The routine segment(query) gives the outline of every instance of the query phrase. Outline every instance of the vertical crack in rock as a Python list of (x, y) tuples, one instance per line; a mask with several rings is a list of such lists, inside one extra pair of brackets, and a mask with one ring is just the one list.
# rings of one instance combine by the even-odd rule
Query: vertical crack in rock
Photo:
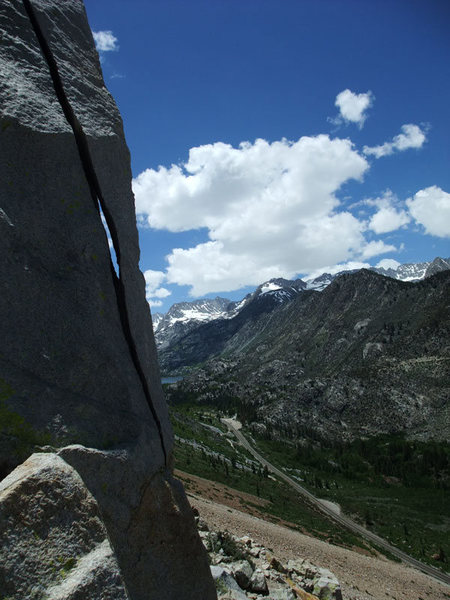
[(125, 289), (120, 274), (121, 257), (118, 234), (115, 223), (102, 194), (89, 149), (86, 136), (66, 96), (55, 59), (39, 24), (30, 0), (22, 0), (25, 9), (48, 67), (57, 98), (67, 120), (73, 131), (81, 163), (90, 191), (95, 208), (100, 218), (100, 208), (104, 215), (111, 237), (116, 255), (119, 268), (119, 277), (116, 273), (110, 256), (110, 263), (111, 273), (114, 285), (122, 328), (134, 365), (142, 385), (147, 402), (157, 427), (164, 456), (167, 465), (167, 454), (164, 442), (161, 423), (154, 407), (149, 388), (138, 354), (131, 330), (126, 303)]

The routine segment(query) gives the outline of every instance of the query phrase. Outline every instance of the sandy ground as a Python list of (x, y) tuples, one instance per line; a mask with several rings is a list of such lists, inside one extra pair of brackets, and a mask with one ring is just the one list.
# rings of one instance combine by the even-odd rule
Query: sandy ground
[[(280, 525), (263, 520), (256, 506), (265, 504), (263, 500), (248, 494), (238, 493), (230, 488), (192, 475), (176, 472), (176, 476), (183, 480), (192, 506), (198, 509), (202, 518), (214, 529), (226, 530), (238, 536), (247, 535), (273, 552), (277, 558), (283, 561), (292, 558), (305, 558), (318, 566), (327, 568), (336, 574), (341, 584), (344, 600), (441, 600), (450, 599), (450, 587), (444, 585), (424, 574), (403, 564), (393, 562), (381, 556), (377, 558), (329, 544)], [(255, 506), (251, 507), (252, 515), (242, 511), (242, 502), (240, 498), (251, 501)]]

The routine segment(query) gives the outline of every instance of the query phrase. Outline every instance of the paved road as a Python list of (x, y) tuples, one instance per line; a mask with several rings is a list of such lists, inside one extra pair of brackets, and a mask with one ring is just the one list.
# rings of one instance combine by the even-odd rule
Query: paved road
[(264, 466), (270, 471), (285, 481), (298, 492), (308, 498), (317, 508), (342, 525), (388, 551), (395, 556), (411, 566), (431, 576), (444, 584), (450, 585), (450, 576), (429, 565), (424, 564), (393, 546), (384, 539), (364, 528), (349, 518), (343, 515), (339, 515), (332, 509), (328, 507), (307, 490), (261, 456), (250, 444), (239, 429), (236, 422), (231, 419), (221, 419), (236, 437), (241, 444)]

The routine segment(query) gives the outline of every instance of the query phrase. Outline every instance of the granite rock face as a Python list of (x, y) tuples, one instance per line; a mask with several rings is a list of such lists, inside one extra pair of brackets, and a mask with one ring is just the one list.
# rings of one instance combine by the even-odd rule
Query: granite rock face
[[(0, 4), (0, 182), (0, 258), (1, 262), (0, 327), (0, 476), (4, 477), (33, 452), (36, 446), (59, 448), (60, 457), (74, 468), (95, 499), (131, 600), (159, 598), (163, 588), (165, 598), (215, 598), (215, 590), (184, 492), (171, 475), (172, 434), (161, 386), (144, 280), (138, 268), (139, 253), (129, 155), (118, 110), (104, 83), (82, 0), (6, 0)], [(118, 277), (114, 270), (99, 205), (108, 224), (118, 262)]]
[(127, 594), (100, 515), (98, 505), (75, 470), (54, 453), (42, 453), (33, 455), (0, 483), (0, 565), (0, 588), (6, 597), (27, 598), (31, 600), (48, 597), (54, 600), (68, 600), (87, 596), (92, 600), (127, 600)]

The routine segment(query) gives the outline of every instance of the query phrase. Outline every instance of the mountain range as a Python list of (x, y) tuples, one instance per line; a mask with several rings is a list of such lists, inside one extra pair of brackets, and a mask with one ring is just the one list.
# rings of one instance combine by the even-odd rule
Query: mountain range
[(450, 273), (448, 260), (435, 259), (431, 264), (405, 267), (401, 273), (409, 282), (366, 269), (338, 274), (320, 291), (313, 287), (318, 282), (286, 282), (277, 279), (264, 284), (225, 314), (227, 318), (215, 318), (194, 327), (158, 351), (163, 372), (169, 373), (194, 371), (179, 385), (185, 392), (210, 403), (236, 408), (244, 415), (261, 426), (299, 437), (306, 431), (333, 438), (401, 432), (424, 439), (447, 439), (450, 433), (448, 394), (450, 382)]
[[(335, 274), (324, 273), (314, 278), (308, 279), (287, 280), (282, 278), (275, 278), (258, 286), (255, 291), (247, 295), (241, 301), (231, 301), (225, 298), (219, 297), (212, 299), (202, 299), (174, 304), (167, 313), (153, 313), (152, 317), (156, 343), (159, 351), (163, 351), (167, 349), (178, 340), (201, 325), (215, 320), (226, 319), (232, 319), (251, 302), (256, 301), (263, 295), (268, 295), (268, 303), (279, 304), (291, 301), (299, 293), (306, 290), (322, 291), (338, 277), (345, 273), (353, 273), (357, 271), (342, 271)], [(450, 258), (445, 259), (438, 257), (432, 261), (399, 265), (396, 269), (371, 267), (371, 271), (402, 281), (419, 281), (440, 271), (450, 269)]]

